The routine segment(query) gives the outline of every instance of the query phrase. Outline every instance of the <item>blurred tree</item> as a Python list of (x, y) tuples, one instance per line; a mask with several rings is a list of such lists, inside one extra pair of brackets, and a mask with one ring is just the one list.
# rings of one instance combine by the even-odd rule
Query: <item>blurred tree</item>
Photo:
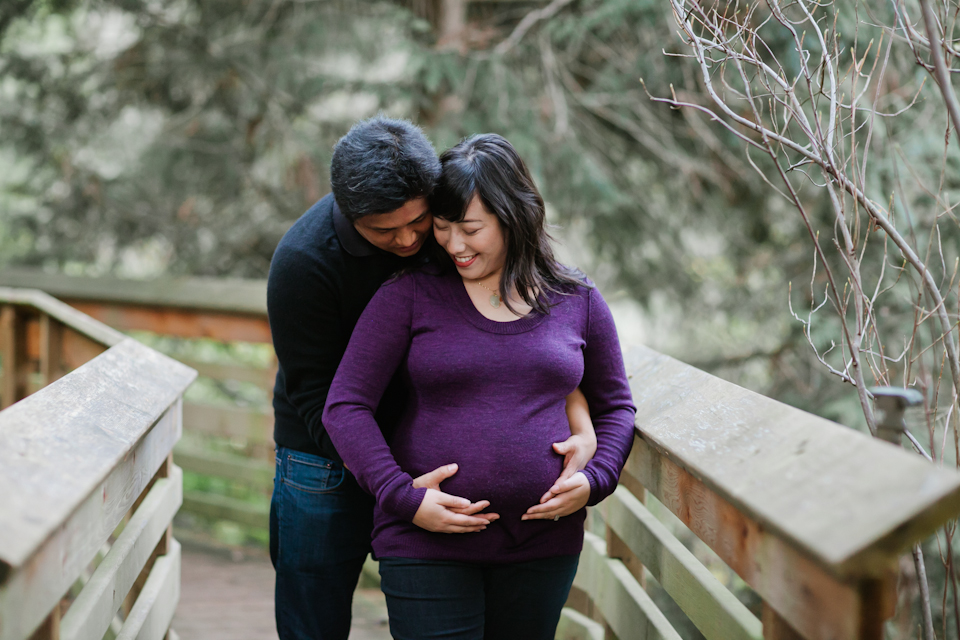
[[(824, 388), (805, 349), (802, 331), (786, 312), (786, 282), (804, 275), (809, 256), (802, 226), (750, 167), (734, 136), (712, 127), (695, 111), (672, 110), (649, 103), (640, 78), (656, 91), (673, 86), (680, 96), (702, 92), (692, 64), (662, 54), (682, 51), (668, 4), (653, 0), (555, 0), (551, 2), (468, 2), (461, 0), (333, 1), (246, 0), (40, 0), (3, 4), (7, 25), (0, 49), (0, 260), (61, 270), (143, 277), (161, 272), (263, 277), (279, 237), (305, 208), (328, 190), (327, 168), (333, 143), (356, 119), (382, 111), (422, 122), (440, 149), (475, 131), (497, 131), (513, 141), (536, 175), (555, 219), (564, 225), (576, 260), (609, 288), (616, 285), (667, 319), (656, 346), (802, 406), (827, 407), (844, 393), (841, 386)], [(838, 408), (826, 413), (849, 422)]]

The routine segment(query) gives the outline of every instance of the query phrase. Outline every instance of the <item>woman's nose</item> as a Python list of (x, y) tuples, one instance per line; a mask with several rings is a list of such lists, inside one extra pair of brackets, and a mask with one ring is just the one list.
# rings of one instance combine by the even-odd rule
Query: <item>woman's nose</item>
[(447, 236), (445, 244), (445, 248), (449, 254), (456, 254), (463, 250), (464, 244), (460, 234), (454, 231), (450, 231)]

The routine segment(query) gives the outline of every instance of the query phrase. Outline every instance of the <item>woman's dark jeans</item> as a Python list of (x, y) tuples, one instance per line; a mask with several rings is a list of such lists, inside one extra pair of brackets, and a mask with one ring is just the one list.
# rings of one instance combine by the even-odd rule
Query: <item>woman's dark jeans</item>
[(280, 447), (277, 451), (275, 483), (270, 515), (270, 553), (276, 572), (275, 608), (278, 633), (281, 640), (347, 640), (350, 628), (352, 599), (363, 563), (369, 551), (372, 527), (373, 499), (359, 487), (351, 473), (333, 460)]
[(387, 557), (380, 559), (381, 588), (386, 596), (392, 636), (397, 640), (449, 639), (456, 640), (553, 640), (561, 611), (569, 593), (577, 568), (579, 555), (571, 555), (511, 564), (480, 564)]

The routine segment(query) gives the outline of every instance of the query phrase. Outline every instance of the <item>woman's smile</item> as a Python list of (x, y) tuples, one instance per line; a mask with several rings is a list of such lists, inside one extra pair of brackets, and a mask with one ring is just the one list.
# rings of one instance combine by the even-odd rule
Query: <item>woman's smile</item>
[(475, 261), (479, 254), (474, 254), (466, 256), (453, 256), (453, 258), (457, 267), (462, 269), (471, 266)]

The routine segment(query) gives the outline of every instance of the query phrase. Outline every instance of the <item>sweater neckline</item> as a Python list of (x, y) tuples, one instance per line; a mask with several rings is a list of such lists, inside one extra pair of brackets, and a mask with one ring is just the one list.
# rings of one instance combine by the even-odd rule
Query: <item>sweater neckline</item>
[(477, 328), (490, 333), (506, 335), (524, 333), (539, 325), (547, 317), (543, 313), (533, 310), (524, 316), (513, 321), (501, 322), (489, 319), (478, 310), (467, 292), (465, 284), (459, 274), (455, 272), (449, 273), (449, 281), (453, 291), (453, 295), (456, 305), (465, 319)]

